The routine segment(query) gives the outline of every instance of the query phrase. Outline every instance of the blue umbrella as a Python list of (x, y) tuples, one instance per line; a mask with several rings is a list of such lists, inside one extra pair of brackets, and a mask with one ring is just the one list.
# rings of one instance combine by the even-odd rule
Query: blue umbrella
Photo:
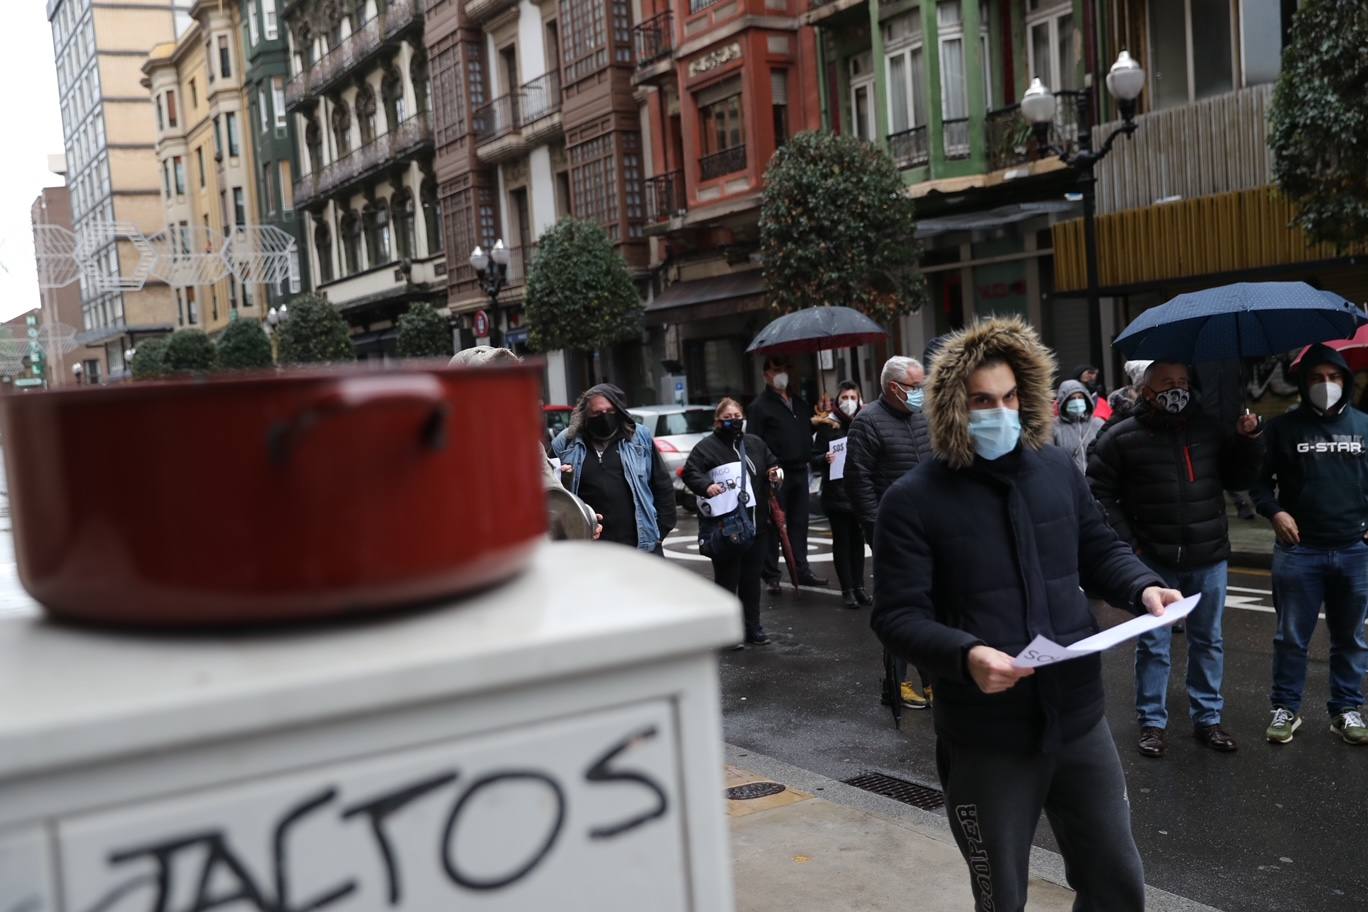
[(1238, 283), (1182, 294), (1141, 314), (1116, 338), (1115, 345), (1128, 359), (1149, 359), (1190, 363), (1263, 357), (1280, 354), (1312, 343), (1352, 337), (1360, 325), (1368, 323), (1368, 313), (1336, 294), (1315, 289), (1303, 282)]

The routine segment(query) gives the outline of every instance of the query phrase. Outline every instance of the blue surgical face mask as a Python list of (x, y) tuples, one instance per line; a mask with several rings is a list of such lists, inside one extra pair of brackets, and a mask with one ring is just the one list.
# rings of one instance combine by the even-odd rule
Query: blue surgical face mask
[(924, 389), (919, 387), (914, 389), (903, 387), (901, 383), (897, 385), (903, 389), (904, 400), (908, 408), (913, 411), (921, 411), (924, 404)]
[(1081, 417), (1087, 412), (1087, 407), (1086, 402), (1080, 399), (1075, 399), (1066, 402), (1066, 409), (1069, 414), (1075, 417)]
[(995, 460), (1009, 453), (1016, 448), (1020, 437), (1020, 422), (1019, 413), (1015, 410), (1004, 408), (970, 410), (969, 415), (969, 430), (976, 452), (985, 460)]

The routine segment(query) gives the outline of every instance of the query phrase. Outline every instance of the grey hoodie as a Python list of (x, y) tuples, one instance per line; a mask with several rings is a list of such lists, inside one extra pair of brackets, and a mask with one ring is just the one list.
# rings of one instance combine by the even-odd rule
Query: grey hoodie
[[(1092, 398), (1084, 384), (1075, 380), (1066, 380), (1059, 387), (1056, 398), (1057, 415), (1053, 428), (1053, 443), (1070, 454), (1080, 472), (1086, 474), (1088, 447), (1104, 422), (1095, 417)], [(1069, 415), (1065, 409), (1065, 403), (1074, 393), (1083, 393), (1086, 411), (1080, 419)]]

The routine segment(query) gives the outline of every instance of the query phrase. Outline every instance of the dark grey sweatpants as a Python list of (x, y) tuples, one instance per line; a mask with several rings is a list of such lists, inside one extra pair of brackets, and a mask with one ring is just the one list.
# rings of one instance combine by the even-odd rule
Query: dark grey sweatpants
[(1042, 810), (1046, 813), (1063, 855), (1068, 883), (1076, 891), (1075, 912), (1137, 912), (1145, 907), (1142, 863), (1131, 832), (1130, 813), (1123, 773), (1107, 723), (1102, 719), (1093, 729), (1051, 754), (1022, 754), (956, 745), (940, 738), (937, 744), (937, 762), (952, 831), (969, 868), (977, 912), (1020, 912), (1026, 907), (1030, 849)]

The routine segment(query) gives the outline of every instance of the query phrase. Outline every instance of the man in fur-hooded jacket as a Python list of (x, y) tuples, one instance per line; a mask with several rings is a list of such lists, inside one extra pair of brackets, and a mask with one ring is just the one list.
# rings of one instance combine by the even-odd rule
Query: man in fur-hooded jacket
[(1069, 455), (1050, 444), (1054, 360), (1033, 329), (1018, 319), (991, 319), (969, 327), (947, 340), (930, 378), (927, 401), (933, 456), (894, 484), (880, 505), (875, 542), (875, 605), (871, 624), (886, 647), (929, 671), (934, 687), (938, 766), (951, 828), (969, 869), (977, 910), (1020, 910), (1025, 906), (1031, 841), (1043, 809), (1061, 845), (1078, 909), (1126, 912), (1143, 909), (1143, 870), (1131, 832), (1123, 773), (1105, 719), (1100, 658), (1094, 655), (1031, 671), (1014, 667), (1011, 660), (1038, 634), (1067, 646), (1097, 631), (1083, 587), (1133, 611), (1159, 614), (1181, 596), (1141, 563), (1108, 525)]

